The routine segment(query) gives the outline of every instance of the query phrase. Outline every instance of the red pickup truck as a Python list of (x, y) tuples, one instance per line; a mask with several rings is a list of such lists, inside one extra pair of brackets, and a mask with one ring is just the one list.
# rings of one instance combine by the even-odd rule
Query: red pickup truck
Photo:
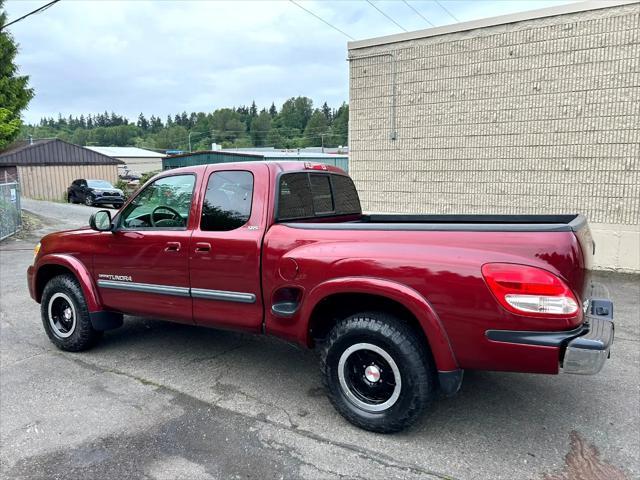
[(341, 170), (330, 166), (298, 162), (248, 162), (199, 166), (166, 171), (153, 178), (112, 217), (108, 210), (97, 211), (90, 219), (90, 228), (54, 233), (42, 238), (27, 276), (31, 296), (40, 303), (44, 328), (51, 341), (62, 350), (79, 351), (92, 347), (105, 330), (121, 326), (124, 314), (155, 317), (188, 324), (272, 335), (320, 350), (322, 373), (331, 402), (342, 415), (359, 427), (380, 432), (399, 431), (413, 422), (439, 390), (448, 395), (458, 392), (465, 369), (475, 369), (555, 374), (559, 372), (594, 374), (602, 368), (613, 340), (613, 304), (606, 298), (593, 298), (588, 270), (594, 247), (585, 218), (580, 215), (405, 215), (363, 214), (353, 181)]

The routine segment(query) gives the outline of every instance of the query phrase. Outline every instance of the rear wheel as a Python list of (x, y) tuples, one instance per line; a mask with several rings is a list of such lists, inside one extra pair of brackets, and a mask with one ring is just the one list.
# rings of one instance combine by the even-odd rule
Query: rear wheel
[(67, 198), (68, 203), (73, 203), (71, 204), (75, 203), (73, 195), (70, 193), (68, 193)]
[(430, 353), (423, 340), (403, 321), (391, 315), (380, 312), (367, 312), (354, 315), (338, 322), (329, 335), (321, 353), (321, 363), (324, 380), (332, 404), (347, 420), (359, 427), (376, 432), (387, 433), (399, 431), (411, 425), (427, 407), (435, 393), (435, 371)]
[(60, 275), (51, 279), (45, 286), (41, 301), (41, 314), (44, 328), (49, 338), (58, 348), (68, 351), (81, 351), (91, 348), (102, 336), (102, 332), (93, 329), (88, 310), (81, 288), (76, 279), (69, 275)]

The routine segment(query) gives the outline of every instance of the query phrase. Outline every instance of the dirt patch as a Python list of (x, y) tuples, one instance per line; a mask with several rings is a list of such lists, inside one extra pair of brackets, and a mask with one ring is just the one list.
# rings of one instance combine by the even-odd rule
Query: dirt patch
[(595, 446), (590, 444), (575, 431), (570, 432), (570, 449), (565, 458), (566, 465), (562, 472), (544, 476), (542, 480), (628, 480), (629, 478), (624, 471), (602, 460), (599, 452)]
[(14, 235), (15, 238), (23, 239), (27, 237), (34, 231), (42, 227), (42, 219), (36, 215), (22, 209), (22, 226), (21, 230)]

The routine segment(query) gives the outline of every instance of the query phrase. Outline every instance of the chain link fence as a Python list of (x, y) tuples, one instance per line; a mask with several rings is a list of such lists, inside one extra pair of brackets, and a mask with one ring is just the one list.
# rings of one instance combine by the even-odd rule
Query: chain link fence
[(22, 221), (20, 199), (20, 188), (16, 181), (11, 183), (0, 183), (0, 241), (14, 234), (20, 230), (22, 226)]

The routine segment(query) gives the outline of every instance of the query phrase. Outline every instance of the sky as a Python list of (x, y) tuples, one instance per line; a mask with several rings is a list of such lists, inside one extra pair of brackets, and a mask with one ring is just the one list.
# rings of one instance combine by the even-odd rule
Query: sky
[[(16, 61), (22, 74), (28, 74), (36, 95), (22, 116), (27, 123), (37, 122), (42, 118), (114, 111), (135, 120), (141, 111), (147, 116), (196, 111), (210, 112), (217, 108), (248, 105), (255, 100), (259, 108), (275, 103), (278, 107), (288, 98), (300, 95), (309, 96), (317, 107), (325, 101), (334, 108), (348, 101), (347, 37), (323, 23), (291, 1), (228, 1), (62, 0), (45, 11), (10, 26), (9, 31), (20, 45)], [(302, 6), (357, 40), (398, 33), (431, 27), (422, 17), (437, 26), (569, 3), (573, 0), (439, 0), (391, 0), (352, 0), (295, 0)], [(9, 22), (49, 1), (7, 0), (5, 6)], [(394, 20), (386, 18), (376, 7)]]

